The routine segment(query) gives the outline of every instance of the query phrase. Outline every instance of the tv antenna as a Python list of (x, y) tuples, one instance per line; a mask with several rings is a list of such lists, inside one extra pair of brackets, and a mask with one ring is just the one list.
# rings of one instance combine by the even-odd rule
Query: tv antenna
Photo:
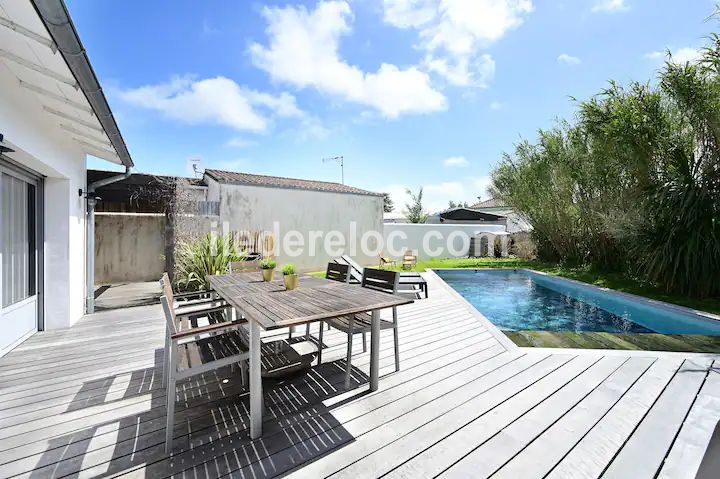
[(342, 156), (334, 156), (336, 157), (323, 158), (322, 161), (324, 163), (333, 161), (334, 162), (338, 162), (341, 168), (341, 181), (343, 185), (344, 183), (344, 157)]

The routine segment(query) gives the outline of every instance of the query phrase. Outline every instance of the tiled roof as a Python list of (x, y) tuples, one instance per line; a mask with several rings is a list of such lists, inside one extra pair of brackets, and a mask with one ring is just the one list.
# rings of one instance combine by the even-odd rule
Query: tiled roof
[(470, 207), (474, 209), (484, 208), (507, 207), (508, 205), (500, 199), (491, 198), (487, 200), (476, 203)]
[(210, 169), (205, 169), (205, 173), (212, 178), (221, 183), (228, 183), (255, 186), (286, 188), (352, 194), (375, 196), (382, 196), (382, 193), (377, 193), (338, 183), (271, 176), (226, 171)]

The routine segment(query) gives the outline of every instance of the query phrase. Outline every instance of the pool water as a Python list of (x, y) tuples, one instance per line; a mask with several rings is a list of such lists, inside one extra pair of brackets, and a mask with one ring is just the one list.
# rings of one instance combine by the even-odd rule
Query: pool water
[(526, 270), (502, 270), (434, 270), (440, 277), (500, 329), (509, 331), (528, 330), (584, 332), (686, 334), (720, 335), (720, 321), (677, 308), (667, 307), (613, 292), (603, 290), (571, 281)]

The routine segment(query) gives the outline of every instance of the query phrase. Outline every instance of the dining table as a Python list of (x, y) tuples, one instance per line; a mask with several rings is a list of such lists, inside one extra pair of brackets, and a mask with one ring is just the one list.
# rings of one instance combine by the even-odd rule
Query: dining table
[(365, 313), (371, 313), (370, 368), (369, 391), (377, 391), (379, 382), (380, 310), (412, 303), (412, 299), (402, 296), (304, 274), (299, 275), (297, 289), (287, 290), (281, 277), (275, 278), (271, 281), (264, 281), (261, 272), (254, 271), (230, 274), (209, 276), (210, 285), (217, 294), (247, 320), (249, 328), (250, 435), (253, 440), (262, 435), (262, 414), (263, 410), (261, 332), (298, 326), (344, 316)]

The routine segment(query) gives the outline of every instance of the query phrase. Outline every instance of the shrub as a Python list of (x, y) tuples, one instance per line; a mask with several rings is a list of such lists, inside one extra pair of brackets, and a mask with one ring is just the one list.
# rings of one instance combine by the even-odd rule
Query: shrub
[(260, 260), (258, 264), (261, 269), (273, 269), (277, 266), (277, 262), (274, 259), (270, 258), (264, 258)]
[(296, 270), (295, 267), (292, 263), (288, 263), (283, 266), (282, 271), (284, 276), (296, 274)]
[(229, 263), (236, 261), (241, 261), (245, 258), (244, 254), (237, 251), (236, 245), (231, 235), (225, 236), (218, 236), (206, 234), (197, 239), (179, 244), (176, 253), (176, 265), (174, 279), (180, 290), (193, 291), (210, 290), (208, 276), (229, 273)]

